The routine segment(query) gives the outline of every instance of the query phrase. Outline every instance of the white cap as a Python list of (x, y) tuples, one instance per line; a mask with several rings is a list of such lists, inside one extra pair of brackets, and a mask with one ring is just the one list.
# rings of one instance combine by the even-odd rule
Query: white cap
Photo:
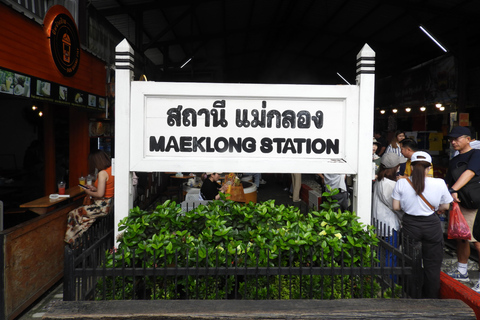
[(426, 152), (422, 151), (418, 151), (414, 153), (413, 154), (411, 158), (411, 163), (417, 162), (420, 161), (428, 162), (431, 166), (432, 162), (432, 160), (430, 155)]

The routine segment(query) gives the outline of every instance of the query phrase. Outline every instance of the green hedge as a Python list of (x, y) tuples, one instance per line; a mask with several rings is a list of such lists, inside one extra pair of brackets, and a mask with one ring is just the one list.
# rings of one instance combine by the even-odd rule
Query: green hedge
[[(227, 261), (239, 267), (291, 266), (293, 261), (294, 266), (308, 266), (312, 264), (325, 267), (338, 266), (370, 266), (373, 249), (378, 242), (372, 226), (366, 226), (358, 221), (358, 217), (353, 213), (348, 211), (340, 212), (335, 200), (331, 200), (330, 196), (336, 194), (338, 189), (323, 194), (324, 202), (320, 211), (312, 211), (307, 214), (301, 214), (299, 208), (293, 206), (277, 205), (273, 200), (260, 203), (241, 204), (223, 199), (210, 202), (208, 205), (201, 205), (188, 212), (183, 212), (175, 202), (167, 201), (149, 212), (136, 208), (132, 209), (129, 215), (120, 222), (119, 229), (122, 233), (117, 250), (109, 253), (107, 267), (121, 267), (162, 268), (166, 266), (189, 267), (207, 267), (224, 266)], [(316, 292), (314, 298), (339, 298), (342, 292), (349, 297), (355, 296), (355, 291), (351, 287), (360, 288), (370, 287), (375, 282), (348, 277), (340, 281), (338, 277), (317, 277), (306, 279), (299, 277), (275, 276), (277, 277), (249, 279), (240, 283), (237, 289), (244, 299), (283, 298), (305, 298), (305, 290), (299, 289), (313, 286), (313, 291), (320, 287), (322, 292)], [(199, 289), (198, 279), (181, 279), (183, 289), (192, 292), (201, 290), (207, 298), (217, 298), (227, 296), (234, 290), (235, 277), (225, 277), (221, 283), (217, 283), (212, 279), (206, 279)], [(161, 288), (157, 288), (151, 283), (143, 285), (149, 286), (149, 294), (154, 298), (179, 298), (178, 283), (165, 279), (155, 279), (154, 283), (161, 282)], [(276, 297), (270, 297), (269, 292), (274, 292), (285, 281), (284, 290), (289, 289)], [(115, 286), (133, 285), (122, 281)], [(111, 280), (106, 287), (111, 289)], [(340, 288), (342, 284), (347, 287)]]

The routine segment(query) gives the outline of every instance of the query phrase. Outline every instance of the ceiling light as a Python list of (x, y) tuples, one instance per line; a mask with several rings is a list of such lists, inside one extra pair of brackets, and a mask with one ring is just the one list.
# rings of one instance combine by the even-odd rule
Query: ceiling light
[(443, 106), (439, 108), (440, 111), (444, 111), (445, 109), (445, 107)]
[(410, 112), (411, 110), (412, 109), (408, 107), (404, 110), (407, 112)]
[(441, 108), (442, 106), (442, 104), (440, 103), (436, 103), (435, 106), (437, 108)]
[(192, 59), (192, 57), (190, 58), (184, 63), (183, 64), (180, 68), (184, 68)]
[(344, 81), (349, 85), (351, 84), (338, 72), (337, 71), (337, 75)]
[(420, 111), (424, 112), (426, 109), (426, 107), (422, 106), (421, 108), (420, 106)]
[(385, 114), (385, 110), (380, 110), (381, 115), (382, 114)]
[(433, 41), (445, 52), (449, 51), (437, 40), (422, 26), (419, 26), (420, 29)]
[(394, 113), (397, 113), (399, 111), (396, 109), (392, 109), (393, 114)]

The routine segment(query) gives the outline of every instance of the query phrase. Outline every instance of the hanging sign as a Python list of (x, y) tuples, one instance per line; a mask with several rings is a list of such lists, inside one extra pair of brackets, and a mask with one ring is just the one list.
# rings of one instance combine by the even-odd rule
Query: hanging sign
[(80, 44), (78, 32), (74, 21), (67, 15), (63, 13), (59, 13), (53, 20), (50, 30), (50, 46), (53, 59), (58, 69), (64, 76), (71, 77), (77, 72), (80, 61)]

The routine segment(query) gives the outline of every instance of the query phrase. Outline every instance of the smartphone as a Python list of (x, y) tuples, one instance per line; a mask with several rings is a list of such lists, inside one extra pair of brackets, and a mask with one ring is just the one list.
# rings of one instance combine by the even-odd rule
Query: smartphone
[(78, 184), (78, 186), (84, 189), (88, 189), (88, 187), (84, 186), (86, 185)]

